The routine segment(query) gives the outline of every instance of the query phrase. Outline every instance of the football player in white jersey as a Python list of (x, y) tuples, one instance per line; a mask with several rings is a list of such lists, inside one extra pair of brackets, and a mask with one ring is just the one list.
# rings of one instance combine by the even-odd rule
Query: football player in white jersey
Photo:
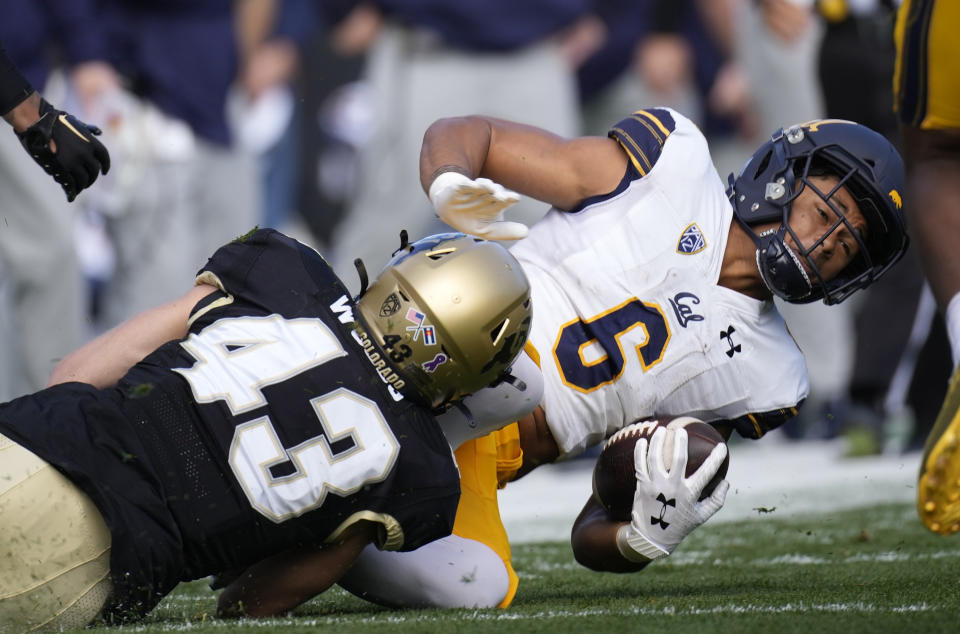
[[(551, 204), (552, 209), (512, 249), (530, 279), (535, 310), (527, 352), (541, 372), (519, 377), (525, 384), (544, 383), (541, 405), (530, 415), (488, 437), (466, 443), (458, 449), (462, 495), (453, 535), (412, 553), (381, 553), (368, 548), (341, 585), (368, 599), (395, 606), (508, 606), (518, 586), (496, 504), (496, 487), (545, 462), (571, 457), (638, 419), (691, 415), (713, 424), (724, 433), (756, 438), (792, 417), (809, 391), (805, 362), (772, 301), (774, 294), (790, 302), (839, 302), (877, 279), (903, 255), (908, 243), (902, 212), (903, 164), (896, 150), (881, 135), (850, 121), (817, 120), (776, 132), (748, 161), (739, 175), (724, 184), (713, 166), (705, 138), (692, 122), (672, 109), (654, 108), (635, 112), (615, 125), (606, 137), (563, 139), (534, 127), (478, 116), (439, 120), (425, 134), (421, 156), (421, 181), (441, 219), (460, 230), (493, 239), (521, 239), (528, 228), (503, 220), (503, 210), (523, 194)], [(579, 562), (598, 570), (636, 570), (671, 551), (688, 534), (722, 506), (726, 483), (701, 502), (698, 495), (723, 458), (719, 450), (690, 480), (639, 481), (635, 510), (666, 487), (678, 499), (669, 533), (642, 521), (612, 522), (592, 499), (583, 510), (572, 537)], [(656, 474), (657, 451), (649, 450), (650, 473)], [(683, 492), (696, 477), (699, 489)]]

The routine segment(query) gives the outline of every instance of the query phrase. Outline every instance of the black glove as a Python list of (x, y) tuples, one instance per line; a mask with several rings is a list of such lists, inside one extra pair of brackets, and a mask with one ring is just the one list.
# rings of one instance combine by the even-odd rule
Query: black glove
[[(22, 144), (33, 159), (63, 187), (69, 203), (74, 200), (80, 191), (90, 186), (97, 178), (100, 171), (106, 174), (110, 166), (109, 154), (106, 148), (94, 135), (101, 135), (101, 130), (94, 126), (83, 123), (67, 112), (57, 110), (45, 100), (41, 100), (39, 111), (41, 118), (22, 133), (17, 134)], [(51, 139), (57, 148), (55, 152), (50, 149)]]

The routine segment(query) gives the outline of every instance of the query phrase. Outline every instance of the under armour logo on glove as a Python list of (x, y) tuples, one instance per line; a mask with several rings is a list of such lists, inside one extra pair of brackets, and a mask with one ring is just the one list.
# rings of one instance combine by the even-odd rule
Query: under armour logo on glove
[[(634, 447), (634, 468), (637, 482), (630, 522), (623, 525), (617, 530), (616, 541), (617, 549), (627, 561), (643, 563), (669, 555), (685, 537), (722, 507), (729, 485), (724, 479), (707, 498), (699, 499), (705, 486), (717, 472), (726, 457), (727, 448), (725, 443), (716, 445), (707, 458), (688, 478), (685, 474), (688, 457), (688, 435), (684, 428), (670, 429), (658, 426), (650, 438), (640, 437)], [(668, 434), (673, 435), (673, 450), (668, 471), (664, 457), (664, 447)], [(664, 521), (670, 507), (670, 522)]]
[(676, 499), (672, 498), (668, 500), (663, 493), (659, 493), (656, 499), (662, 506), (659, 513), (659, 516), (651, 516), (650, 521), (651, 525), (659, 524), (661, 529), (665, 530), (671, 524), (663, 519), (668, 507), (676, 507)]
[(41, 116), (39, 120), (17, 136), (29, 154), (65, 191), (68, 202), (72, 202), (81, 191), (91, 185), (97, 178), (100, 172), (106, 174), (110, 166), (109, 154), (105, 146), (94, 136), (102, 134), (99, 128), (85, 124), (68, 113), (57, 110), (45, 100), (41, 100), (39, 111)]

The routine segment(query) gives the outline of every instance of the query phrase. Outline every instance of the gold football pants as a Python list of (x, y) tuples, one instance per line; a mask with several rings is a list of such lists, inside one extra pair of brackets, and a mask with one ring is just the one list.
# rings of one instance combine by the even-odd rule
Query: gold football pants
[(461, 476), (461, 496), (454, 525), (453, 534), (468, 539), (474, 540), (489, 546), (503, 561), (509, 575), (509, 589), (504, 599), (497, 607), (507, 608), (514, 598), (518, 585), (518, 578), (512, 566), (510, 545), (500, 516), (496, 491), (515, 474), (522, 462), (518, 426), (514, 423), (483, 437), (464, 443), (455, 453)]

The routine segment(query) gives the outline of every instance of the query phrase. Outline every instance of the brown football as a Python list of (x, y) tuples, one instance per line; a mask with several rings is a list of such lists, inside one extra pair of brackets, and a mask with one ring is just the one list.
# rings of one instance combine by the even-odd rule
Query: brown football
[[(684, 428), (688, 436), (688, 454), (685, 476), (689, 477), (706, 459), (717, 444), (724, 443), (723, 436), (710, 425), (691, 417), (679, 417), (672, 419), (651, 420), (635, 423), (621, 429), (607, 440), (595, 465), (593, 475), (593, 490), (595, 498), (613, 519), (620, 521), (630, 521), (636, 485), (634, 462), (634, 446), (640, 438), (650, 438), (658, 427), (665, 426), (669, 429)], [(715, 475), (705, 487), (700, 498), (701, 500), (710, 495), (727, 473), (729, 462), (729, 453)], [(673, 435), (671, 431), (664, 445), (664, 462), (669, 471), (673, 450)]]

